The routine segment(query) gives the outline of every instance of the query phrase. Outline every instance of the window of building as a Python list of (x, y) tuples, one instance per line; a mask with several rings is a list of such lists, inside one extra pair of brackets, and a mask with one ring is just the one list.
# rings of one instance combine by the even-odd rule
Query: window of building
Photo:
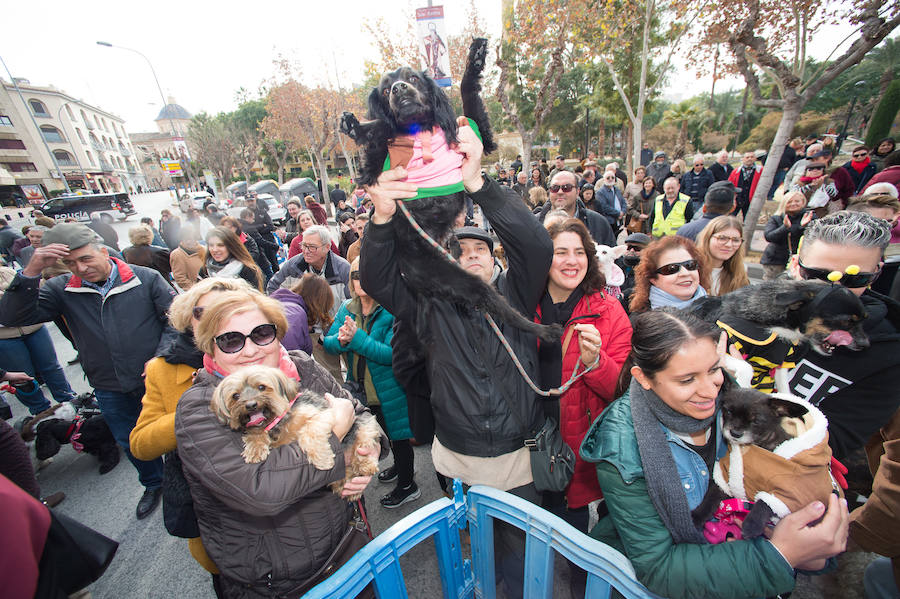
[(55, 127), (51, 125), (41, 125), (40, 128), (42, 135), (46, 141), (51, 142), (61, 143), (65, 143), (65, 140), (62, 135), (60, 131)]
[(82, 120), (88, 130), (94, 129), (96, 127), (90, 123), (86, 114), (84, 110), (82, 109), (81, 108), (80, 112)]
[(12, 127), (13, 125), (12, 121), (8, 116), (4, 115), (0, 115), (0, 126)]
[(95, 115), (94, 114), (94, 118), (97, 128), (103, 129), (102, 128), (100, 118)]
[(35, 116), (42, 117), (51, 117), (45, 105), (40, 100), (34, 99), (30, 99), (29, 103)]
[(72, 111), (70, 106), (67, 104), (66, 103), (65, 107), (68, 115), (70, 119), (74, 121), (75, 118)]
[(0, 149), (17, 150), (25, 150), (26, 147), (23, 141), (16, 139), (0, 139)]
[(83, 144), (85, 143), (85, 139), (81, 130), (76, 127), (75, 130), (79, 139), (79, 141)]
[(92, 153), (88, 150), (86, 150), (85, 153), (87, 157), (89, 162), (92, 166), (96, 166), (96, 162), (94, 157)]
[(36, 172), (37, 170), (36, 166), (32, 163), (28, 162), (8, 162), (6, 163), (2, 163), (4, 168), (11, 172)]
[(65, 150), (55, 150), (53, 153), (55, 158), (57, 162), (60, 166), (77, 166), (73, 155)]

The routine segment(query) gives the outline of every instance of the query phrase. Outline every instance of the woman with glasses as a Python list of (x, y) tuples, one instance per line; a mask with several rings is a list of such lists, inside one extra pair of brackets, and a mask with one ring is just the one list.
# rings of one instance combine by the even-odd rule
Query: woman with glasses
[[(345, 457), (340, 442), (364, 407), (350, 398), (328, 373), (303, 352), (288, 353), (280, 343), (288, 327), (279, 302), (255, 292), (231, 291), (218, 294), (213, 302), (206, 306), (195, 328), (196, 345), (203, 353), (203, 364), (190, 387), (178, 402), (173, 425), (185, 476), (189, 484), (203, 544), (219, 571), (223, 595), (230, 598), (296, 597), (302, 594), (302, 586), (328, 559), (343, 536), (352, 517), (352, 506), (325, 486), (345, 477)], [(295, 443), (274, 447), (264, 462), (247, 464), (244, 460), (242, 434), (223, 425), (210, 408), (211, 397), (221, 379), (248, 365), (273, 367), (300, 383), (300, 387), (328, 397), (335, 417), (330, 444), (336, 457), (334, 467), (326, 471), (313, 468)], [(372, 477), (356, 477), (344, 487), (344, 496), (362, 492)], [(262, 426), (270, 424), (281, 415), (265, 413)], [(385, 442), (382, 447), (361, 448), (360, 453), (387, 451)]]
[(407, 400), (404, 390), (396, 380), (392, 368), (392, 345), (394, 317), (365, 292), (360, 282), (359, 258), (351, 264), (350, 278), (352, 298), (343, 303), (323, 340), (325, 350), (332, 354), (343, 356), (347, 367), (347, 383), (356, 389), (354, 396), (362, 396), (390, 438), (395, 464), (378, 475), (379, 481), (385, 483), (397, 481), (395, 488), (380, 499), (380, 505), (391, 510), (419, 498), (421, 493), (413, 478), (414, 470), (413, 450), (409, 440), (413, 435), (410, 427)]
[[(576, 453), (591, 423), (615, 398), (614, 391), (621, 368), (630, 348), (631, 328), (627, 314), (617, 299), (604, 292), (605, 281), (599, 267), (595, 245), (585, 225), (578, 219), (568, 218), (551, 222), (549, 214), (544, 223), (553, 242), (554, 251), (546, 290), (538, 306), (536, 321), (546, 325), (559, 324), (566, 330), (561, 339), (555, 343), (541, 342), (538, 353), (539, 383), (542, 389), (556, 388), (568, 381), (574, 372), (593, 366), (592, 370), (578, 380), (555, 401), (541, 400), (545, 408), (558, 423), (563, 439)], [(588, 504), (602, 496), (593, 466), (577, 458), (574, 473), (567, 488), (560, 493), (544, 492), (543, 507), (558, 515), (582, 532), (588, 532)], [(575, 596), (584, 596), (584, 572), (577, 573), (574, 569), (573, 576)]]
[(207, 252), (205, 265), (201, 273), (201, 277), (232, 278), (240, 278), (246, 281), (253, 287), (261, 291), (263, 290), (263, 274), (238, 236), (229, 229), (224, 227), (216, 227), (206, 234)]
[(849, 174), (854, 184), (854, 194), (860, 193), (867, 183), (878, 170), (877, 165), (871, 161), (869, 148), (863, 145), (854, 147), (852, 151), (851, 160), (842, 165), (843, 169)]
[(696, 299), (707, 295), (706, 289), (709, 288), (709, 271), (706, 259), (693, 242), (680, 236), (672, 235), (657, 240), (650, 244), (641, 252), (641, 260), (635, 270), (635, 285), (629, 308), (631, 314), (668, 306), (679, 308), (686, 308)]
[[(207, 306), (211, 304), (223, 291), (251, 291), (245, 280), (213, 278), (197, 282), (187, 291), (174, 299), (169, 310), (169, 322), (179, 334), (172, 343), (147, 363), (145, 389), (140, 415), (129, 437), (130, 450), (138, 460), (153, 460), (165, 455), (167, 460), (174, 459), (177, 446), (174, 425), (176, 407), (181, 396), (191, 386), (194, 373), (203, 365), (203, 355), (195, 346), (194, 329)], [(219, 586), (218, 570), (207, 554), (199, 537), (188, 540), (189, 552), (213, 577), (213, 584), (217, 597), (222, 597)]]
[(739, 218), (731, 216), (719, 216), (709, 222), (698, 236), (696, 246), (705, 257), (710, 270), (710, 283), (709, 294), (716, 296), (723, 295), (748, 285), (749, 281), (741, 249), (743, 244), (742, 233), (742, 222)]
[(781, 519), (768, 536), (724, 542), (695, 527), (691, 513), (700, 503), (712, 480), (713, 465), (727, 450), (720, 423), (719, 402), (727, 384), (720, 361), (725, 349), (718, 327), (683, 312), (663, 308), (633, 316), (632, 349), (624, 365), (620, 388), (623, 395), (609, 406), (592, 425), (580, 449), (581, 458), (595, 464), (595, 472), (604, 494), (599, 521), (590, 535), (623, 551), (633, 564), (637, 579), (655, 594), (669, 598), (746, 599), (775, 596), (793, 590), (797, 570), (817, 571), (823, 569), (827, 559), (845, 551), (850, 519), (845, 501), (833, 493), (826, 506), (816, 501)]
[(783, 273), (791, 256), (797, 252), (800, 240), (807, 226), (814, 216), (813, 210), (807, 210), (808, 199), (802, 192), (794, 191), (785, 195), (777, 211), (771, 217), (764, 230), (764, 237), (768, 243), (760, 260), (762, 266), (764, 270), (763, 280), (773, 280)]

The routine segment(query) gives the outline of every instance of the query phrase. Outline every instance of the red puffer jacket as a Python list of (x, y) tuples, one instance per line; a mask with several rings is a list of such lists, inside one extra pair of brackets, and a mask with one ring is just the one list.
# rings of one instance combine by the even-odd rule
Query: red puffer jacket
[[(573, 477), (567, 489), (567, 503), (570, 508), (582, 507), (602, 496), (597, 477), (595, 465), (583, 461), (578, 454), (581, 443), (594, 420), (615, 398), (614, 394), (619, 373), (630, 351), (632, 331), (629, 319), (619, 301), (605, 293), (598, 292), (582, 298), (573, 311), (572, 317), (566, 324), (563, 340), (575, 324), (592, 324), (597, 328), (602, 340), (599, 363), (596, 368), (576, 381), (560, 398), (560, 425), (563, 438), (576, 454), (576, 465)], [(571, 376), (576, 364), (581, 359), (577, 332), (573, 331), (562, 362), (562, 382), (567, 381)], [(539, 307), (536, 322), (541, 321)]]

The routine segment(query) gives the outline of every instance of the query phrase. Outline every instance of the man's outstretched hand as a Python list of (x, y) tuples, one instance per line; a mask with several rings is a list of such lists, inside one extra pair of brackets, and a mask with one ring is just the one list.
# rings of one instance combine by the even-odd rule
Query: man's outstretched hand
[(405, 167), (400, 166), (381, 173), (375, 185), (367, 186), (366, 190), (373, 202), (374, 211), (371, 220), (376, 224), (384, 224), (391, 220), (396, 210), (396, 200), (414, 198), (417, 192), (417, 186), (406, 182), (407, 173)]
[(481, 160), (483, 153), (483, 144), (469, 124), (465, 117), (458, 117), (457, 121), (458, 127), (457, 136), (459, 141), (455, 148), (464, 157), (461, 167), (464, 186), (467, 192), (472, 193), (479, 191), (483, 185), (483, 181), (481, 173)]

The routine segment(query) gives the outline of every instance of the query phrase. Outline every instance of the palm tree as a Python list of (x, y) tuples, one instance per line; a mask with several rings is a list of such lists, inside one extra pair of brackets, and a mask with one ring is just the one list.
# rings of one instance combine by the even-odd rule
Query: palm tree
[(673, 151), (673, 159), (682, 158), (686, 152), (686, 146), (688, 139), (688, 122), (697, 118), (704, 111), (689, 100), (681, 103), (667, 110), (663, 115), (663, 121), (679, 126), (679, 133)]

